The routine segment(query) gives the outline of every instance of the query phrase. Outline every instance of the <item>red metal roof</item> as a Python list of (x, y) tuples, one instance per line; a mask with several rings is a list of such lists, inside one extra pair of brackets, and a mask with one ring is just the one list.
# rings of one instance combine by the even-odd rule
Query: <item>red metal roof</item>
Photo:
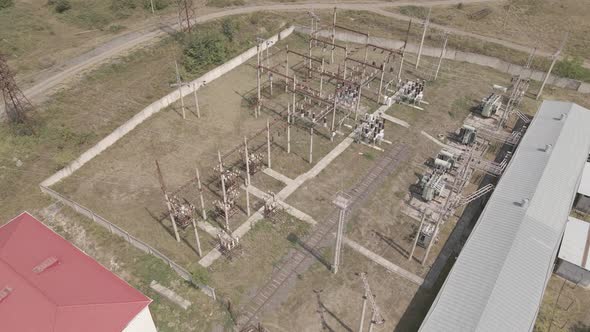
[[(27, 213), (23, 213), (0, 228), (0, 293), (4, 290), (9, 292), (0, 302), (0, 331), (37, 332), (121, 332), (136, 315), (152, 301)], [(39, 272), (44, 267), (42, 263), (50, 263), (55, 259), (59, 261)]]

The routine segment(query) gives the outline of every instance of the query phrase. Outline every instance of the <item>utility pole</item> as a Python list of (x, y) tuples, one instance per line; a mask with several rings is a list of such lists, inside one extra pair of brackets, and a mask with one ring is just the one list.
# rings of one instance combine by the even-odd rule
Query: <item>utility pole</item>
[(444, 41), (439, 60), (435, 74), (434, 79), (435, 80), (437, 79), (438, 75), (441, 65), (443, 57), (446, 51), (447, 41), (448, 43), (448, 34), (446, 31), (444, 34)]
[(207, 220), (207, 216), (204, 202), (202, 185), (201, 182), (200, 178), (199, 169), (197, 168), (195, 168), (196, 172), (197, 186), (199, 194), (202, 212), (202, 214), (203, 220)]
[(153, 15), (154, 13), (155, 15), (154, 5), (153, 0), (150, 0), (151, 11)]
[(199, 257), (202, 257), (202, 251), (199, 237), (197, 228), (196, 219), (193, 212), (193, 215), (191, 219), (194, 230), (196, 240), (197, 250)]
[[(335, 7), (334, 6), (333, 17), (333, 23), (332, 36), (332, 40), (331, 41), (333, 45), (335, 42), (336, 24), (336, 12), (337, 8)], [(334, 64), (334, 52), (335, 48), (332, 44), (331, 55), (331, 59), (330, 63)]]
[(408, 260), (409, 262), (412, 258), (421, 232), (426, 215), (426, 210), (422, 211), (422, 216), (419, 227), (416, 234), (415, 238), (413, 242), (412, 248), (409, 254)]
[(255, 117), (256, 119), (259, 115), (261, 106), (261, 69), (260, 48), (260, 43), (258, 43), (257, 46), (257, 103), (255, 111)]
[(313, 139), (314, 131), (313, 124), (312, 127), (310, 129), (310, 139), (309, 156), (309, 163), (312, 164), (313, 162)]
[(193, 88), (193, 89), (195, 105), (197, 114), (197, 118), (199, 118), (201, 117), (200, 110), (197, 93), (197, 87), (195, 82)]
[(363, 285), (365, 291), (365, 295), (363, 301), (363, 308), (361, 314), (361, 323), (359, 328), (359, 332), (362, 332), (364, 323), (364, 316), (366, 305), (367, 299), (371, 305), (372, 311), (372, 316), (371, 321), (369, 327), (369, 332), (371, 332), (375, 324), (376, 325), (382, 325), (385, 321), (375, 300), (375, 297), (372, 292), (370, 286), (368, 282), (367, 275), (364, 271), (360, 275)]
[[(428, 245), (423, 259), (421, 263), (424, 266), (427, 262), (428, 257), (431, 249), (436, 239), (438, 232), (441, 220), (443, 219), (443, 216), (444, 212), (442, 212), (437, 220), (432, 236)], [(446, 206), (445, 209), (446, 211)]]
[(9, 68), (6, 57), (0, 54), (0, 88), (4, 101), (5, 111), (8, 119), (11, 123), (22, 124), (27, 121), (26, 113), (33, 109), (32, 105), (28, 99), (25, 96), (17, 85), (14, 78), (14, 74)]
[(351, 197), (343, 192), (338, 192), (334, 198), (333, 203), (340, 209), (339, 213), (338, 228), (336, 237), (336, 241), (334, 255), (334, 261), (332, 266), (334, 275), (338, 272), (340, 262), (341, 248), (344, 229), (344, 223), (346, 211), (349, 205)]
[(268, 168), (272, 168), (271, 165), (271, 143), (270, 124), (269, 119), (267, 119), (267, 126), (266, 124), (267, 130), (267, 150)]
[(402, 48), (402, 52), (400, 61), (400, 65), (398, 73), (398, 81), (401, 81), (401, 75), (403, 70), (403, 66), (407, 44), (411, 27), (412, 23), (412, 22), (411, 18), (408, 25), (407, 33), (406, 31), (406, 36), (403, 47)]
[(167, 206), (169, 214), (177, 242), (180, 242), (180, 239), (175, 219), (174, 214), (173, 208), (168, 195), (167, 188), (165, 184), (164, 179), (158, 162), (157, 160), (155, 161), (158, 178)]
[(290, 108), (290, 104), (288, 102), (288, 106), (287, 129), (287, 153), (290, 154), (291, 148), (291, 137), (290, 133), (292, 117)]
[(552, 58), (552, 62), (548, 71), (545, 76), (536, 98), (536, 100), (538, 100), (542, 94), (544, 87), (547, 82), (556, 63), (565, 45), (568, 38), (568, 34), (567, 32), (559, 48), (553, 56)]
[(225, 177), (223, 165), (220, 152), (218, 149), (219, 170), (220, 172), (221, 183), (222, 187), (223, 199), (224, 211), (226, 231), (229, 233), (230, 232), (229, 227), (229, 219), (227, 207), (227, 196), (225, 184)]
[(430, 6), (429, 11), (427, 17), (424, 22), (424, 25), (423, 32), (419, 49), (417, 57), (416, 64), (415, 68), (418, 69), (419, 64), (423, 47), (423, 45), (428, 27), (429, 25), (430, 17), (432, 8)]
[(249, 155), (248, 148), (247, 139), (248, 138), (244, 137), (244, 153), (245, 157), (246, 173), (246, 184), (245, 182), (246, 190), (246, 194), (247, 210), (247, 214), (249, 217), (251, 213), (250, 208), (249, 191), (249, 187), (251, 183), (250, 175), (249, 162)]
[(289, 68), (289, 52), (288, 45), (286, 45), (286, 58), (285, 75), (285, 92), (289, 91), (288, 90), (288, 86)]
[(183, 84), (181, 80), (177, 62), (175, 59), (175, 65), (176, 75), (177, 85), (179, 90), (181, 105), (183, 119), (186, 119), (185, 109), (183, 96), (182, 89)]

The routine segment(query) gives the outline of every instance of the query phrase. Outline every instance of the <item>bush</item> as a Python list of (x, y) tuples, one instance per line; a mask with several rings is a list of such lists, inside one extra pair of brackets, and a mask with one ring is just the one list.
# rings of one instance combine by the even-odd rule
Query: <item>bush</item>
[(183, 51), (183, 65), (188, 72), (195, 73), (199, 72), (202, 68), (208, 68), (209, 66), (221, 64), (226, 60), (228, 53), (227, 41), (221, 33), (217, 32), (205, 32), (189, 35)]
[(14, 1), (12, 0), (0, 0), (0, 10), (5, 8), (12, 7), (14, 5)]
[(59, 0), (55, 1), (55, 11), (58, 13), (62, 13), (70, 9), (71, 9), (71, 5), (69, 1), (70, 0)]
[(122, 10), (135, 9), (137, 6), (136, 0), (112, 0), (111, 5), (111, 9), (115, 12)]
[(590, 82), (590, 69), (585, 68), (583, 65), (583, 58), (577, 57), (571, 58), (569, 57), (563, 60), (558, 61), (555, 67), (555, 74), (559, 76), (574, 79), (583, 81)]
[(421, 19), (425, 19), (428, 14), (428, 8), (419, 6), (413, 6), (409, 5), (411, 6), (404, 6), (400, 7), (400, 13), (407, 16), (416, 17)]
[(235, 33), (238, 29), (238, 24), (233, 20), (229, 18), (227, 18), (223, 20), (222, 25), (222, 32), (227, 39), (231, 42), (233, 42)]

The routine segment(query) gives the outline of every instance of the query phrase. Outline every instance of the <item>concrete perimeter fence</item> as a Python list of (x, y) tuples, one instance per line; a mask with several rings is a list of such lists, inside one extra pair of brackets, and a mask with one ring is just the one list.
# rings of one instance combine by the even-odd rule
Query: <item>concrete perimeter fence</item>
[(132, 245), (145, 253), (150, 254), (162, 260), (169, 266), (181, 277), (185, 280), (192, 283), (204, 293), (214, 299), (216, 299), (215, 289), (209, 286), (196, 281), (192, 277), (191, 273), (175, 262), (157, 250), (146, 243), (136, 238), (123, 229), (117, 226), (89, 209), (49, 188), (41, 186), (41, 191), (73, 209), (78, 213), (85, 216), (114, 234), (122, 238)]
[[(461, 51), (447, 48), (442, 58), (451, 60), (470, 63), (482, 66), (490, 67), (499, 71), (513, 75), (530, 75), (531, 79), (537, 81), (542, 81), (545, 75), (544, 71), (526, 69), (522, 66), (507, 62), (498, 58), (483, 55), (475, 53)], [(551, 75), (548, 80), (548, 84), (582, 93), (590, 93), (590, 84), (572, 79)], [(404, 41), (377, 37), (369, 37), (369, 43), (379, 46), (392, 49), (398, 49), (403, 47)], [(336, 31), (336, 39), (343, 42), (362, 44), (366, 43), (366, 36), (344, 31)], [(424, 45), (422, 54), (427, 56), (439, 58), (441, 53), (442, 48), (433, 47)], [(408, 43), (406, 50), (412, 53), (417, 53), (420, 45), (416, 44)], [(309, 27), (296, 26), (295, 31), (300, 33), (309, 34)], [(323, 37), (331, 37), (331, 31), (321, 30), (318, 34)]]
[[(167, 95), (149, 105), (92, 147), (83, 153), (76, 159), (60, 170), (43, 181), (40, 186), (48, 187), (67, 177), (112, 145), (140, 124), (153, 115), (180, 99), (180, 92), (184, 96), (191, 94), (205, 84), (210, 82), (218, 78), (247, 61), (256, 55), (256, 47), (253, 47), (221, 65), (208, 72), (202, 76), (190, 82), (188, 86), (184, 86), (175, 90)], [(261, 43), (261, 49), (264, 50), (282, 39), (287, 37), (294, 31), (294, 27), (291, 26), (268, 39), (266, 43)]]

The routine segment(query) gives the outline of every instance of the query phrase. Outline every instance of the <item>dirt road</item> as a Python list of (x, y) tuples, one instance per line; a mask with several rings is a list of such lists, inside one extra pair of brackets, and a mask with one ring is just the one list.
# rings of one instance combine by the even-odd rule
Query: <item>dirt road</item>
[[(24, 91), (25, 95), (34, 102), (41, 102), (62, 83), (67, 82), (81, 73), (101, 63), (110, 58), (124, 54), (132, 49), (155, 40), (176, 29), (176, 16), (163, 18), (160, 23), (146, 26), (119, 36), (106, 43), (76, 57), (66, 61), (60, 65), (39, 75), (34, 85)], [(459, 3), (471, 3), (486, 2), (495, 0), (432, 0), (430, 1), (375, 2), (323, 3), (271, 4), (224, 9), (197, 17), (196, 22), (200, 23), (233, 15), (246, 14), (261, 11), (302, 11), (328, 9), (336, 7), (340, 9), (369, 11), (390, 17), (403, 20), (410, 20), (406, 16), (386, 11), (381, 8), (413, 5), (425, 6), (440, 5), (449, 5)], [(509, 45), (516, 45), (520, 49), (524, 47), (512, 43), (498, 40), (497, 42)], [(465, 32), (457, 31), (458, 34), (474, 35)]]

